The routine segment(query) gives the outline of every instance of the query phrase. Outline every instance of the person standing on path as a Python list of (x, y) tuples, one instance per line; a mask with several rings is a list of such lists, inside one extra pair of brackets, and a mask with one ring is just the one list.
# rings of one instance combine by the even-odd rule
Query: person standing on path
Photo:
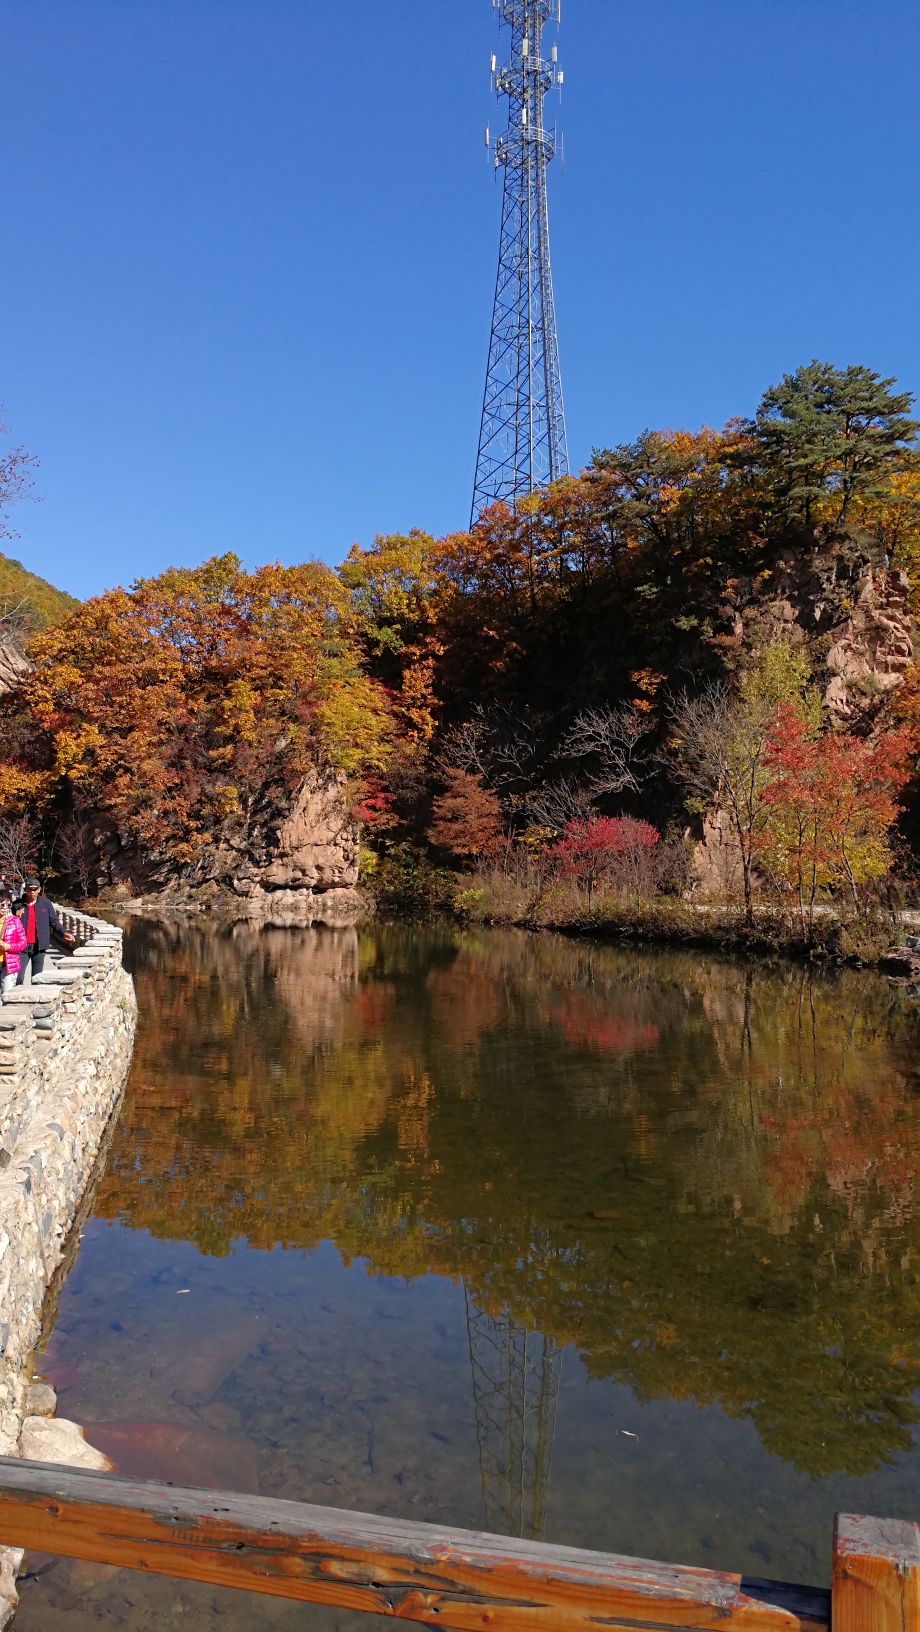
[(24, 985), (27, 969), (31, 978), (43, 971), (45, 956), (51, 944), (52, 931), (68, 944), (73, 944), (74, 937), (65, 932), (58, 918), (53, 905), (41, 892), (40, 880), (29, 876), (25, 881), (25, 894), (17, 914), (25, 931), (26, 947), (20, 961), (17, 985)]
[(4, 885), (0, 885), (0, 993), (6, 993), (16, 985), (20, 964), (20, 956), (26, 945), (25, 931), (19, 918), (14, 914), (9, 889)]

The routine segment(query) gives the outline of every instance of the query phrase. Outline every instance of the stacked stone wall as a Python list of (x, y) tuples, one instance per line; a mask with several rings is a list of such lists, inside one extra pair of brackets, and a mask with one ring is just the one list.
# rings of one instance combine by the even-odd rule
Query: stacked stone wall
[[(90, 916), (58, 908), (59, 916), (78, 941), (73, 955), (52, 956), (30, 986), (18, 987), (0, 999), (0, 1455), (17, 1455), (21, 1423), (26, 1412), (32, 1353), (42, 1332), (42, 1310), (62, 1269), (74, 1223), (96, 1169), (102, 1144), (126, 1082), (137, 1017), (133, 982), (122, 966), (122, 932)], [(14, 1577), (18, 1556), (0, 1548), (0, 1628), (6, 1625), (15, 1603)]]

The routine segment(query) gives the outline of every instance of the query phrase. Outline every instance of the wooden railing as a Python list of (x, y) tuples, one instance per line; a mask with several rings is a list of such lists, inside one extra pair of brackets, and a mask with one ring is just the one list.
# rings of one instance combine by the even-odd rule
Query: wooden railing
[(756, 1632), (920, 1632), (920, 1533), (914, 1523), (838, 1514), (834, 1535), (831, 1591), (386, 1518), (317, 1506), (172, 1486), (0, 1457), (0, 1543), (68, 1557), (474, 1632), (593, 1632), (602, 1626), (657, 1632), (675, 1629), (745, 1629)]

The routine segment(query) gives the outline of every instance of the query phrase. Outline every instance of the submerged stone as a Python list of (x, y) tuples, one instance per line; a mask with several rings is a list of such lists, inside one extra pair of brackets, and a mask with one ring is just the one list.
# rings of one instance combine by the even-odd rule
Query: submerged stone
[(117, 1472), (143, 1479), (169, 1481), (177, 1485), (259, 1494), (258, 1452), (253, 1442), (243, 1436), (167, 1422), (137, 1422), (133, 1423), (94, 1423), (87, 1426), (93, 1440), (105, 1449)]

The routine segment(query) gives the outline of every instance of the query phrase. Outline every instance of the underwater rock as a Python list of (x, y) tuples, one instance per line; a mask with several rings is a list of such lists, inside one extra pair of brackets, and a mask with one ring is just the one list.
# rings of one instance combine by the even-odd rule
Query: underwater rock
[(259, 1493), (258, 1451), (254, 1443), (243, 1436), (167, 1422), (99, 1423), (87, 1424), (89, 1433), (113, 1461), (116, 1472), (138, 1478), (172, 1482), (176, 1485), (229, 1490), (253, 1494)]
[(184, 1381), (175, 1391), (175, 1399), (182, 1405), (197, 1407), (211, 1401), (221, 1384), (258, 1345), (265, 1333), (264, 1323), (260, 1324), (256, 1316), (248, 1316), (194, 1340), (194, 1344), (183, 1356)]
[(240, 1412), (234, 1408), (220, 1401), (198, 1408), (198, 1414), (208, 1427), (223, 1433), (239, 1431), (242, 1425), (242, 1417)]

